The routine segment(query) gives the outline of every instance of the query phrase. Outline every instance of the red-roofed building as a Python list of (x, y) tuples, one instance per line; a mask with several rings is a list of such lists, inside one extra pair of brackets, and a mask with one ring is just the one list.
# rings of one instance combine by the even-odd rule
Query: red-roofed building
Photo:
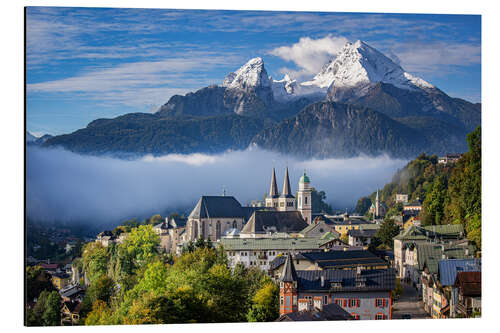
[(459, 315), (466, 317), (471, 317), (475, 313), (481, 313), (481, 272), (458, 272), (455, 282), (454, 287), (457, 288), (458, 294), (458, 301), (456, 306), (456, 310)]

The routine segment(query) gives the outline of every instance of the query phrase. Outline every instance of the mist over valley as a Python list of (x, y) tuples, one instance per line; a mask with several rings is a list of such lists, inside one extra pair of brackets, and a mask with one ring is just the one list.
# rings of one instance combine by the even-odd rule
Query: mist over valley
[(282, 190), (285, 167), (289, 168), (292, 193), (296, 192), (299, 178), (305, 170), (310, 178), (312, 187), (326, 192), (326, 201), (337, 209), (352, 209), (360, 197), (369, 194), (389, 181), (397, 169), (404, 166), (408, 160), (389, 158), (386, 154), (375, 157), (362, 156), (340, 159), (302, 159), (256, 148), (237, 151), (230, 151), (219, 154), (172, 154), (156, 157), (149, 155), (132, 160), (119, 159), (110, 157), (81, 155), (60, 148), (52, 149), (28, 146), (26, 156), (26, 200), (27, 218), (41, 222), (84, 223), (92, 227), (105, 227), (117, 225), (125, 219), (146, 217), (160, 213), (170, 213), (183, 208), (189, 213), (201, 195), (222, 195), (224, 189), (227, 195), (233, 196), (243, 205), (248, 205), (253, 200), (261, 200), (269, 190), (272, 167), (276, 168), (278, 187)]

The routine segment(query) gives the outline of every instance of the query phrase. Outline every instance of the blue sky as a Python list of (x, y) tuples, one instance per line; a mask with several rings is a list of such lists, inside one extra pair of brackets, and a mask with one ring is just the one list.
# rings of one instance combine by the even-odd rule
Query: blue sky
[(28, 7), (26, 20), (27, 78), (27, 127), (30, 132), (57, 134), (68, 133), (83, 127), (96, 118), (107, 118), (130, 112), (153, 112), (175, 94), (183, 94), (211, 84), (220, 84), (228, 72), (235, 70), (252, 57), (262, 56), (268, 73), (274, 78), (281, 79), (284, 73), (289, 72), (298, 79), (309, 79), (347, 41), (363, 40), (392, 58), (397, 59), (405, 70), (426, 80), (450, 95), (478, 103), (481, 99), (481, 17), (476, 15), (437, 15), (236, 11), (202, 11), (186, 10)]

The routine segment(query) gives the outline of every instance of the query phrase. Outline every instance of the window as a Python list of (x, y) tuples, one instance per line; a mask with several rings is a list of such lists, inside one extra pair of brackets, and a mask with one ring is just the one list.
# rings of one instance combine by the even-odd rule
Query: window
[(295, 295), (293, 295), (293, 305), (296, 306), (297, 304), (297, 296)]
[(383, 320), (385, 319), (385, 315), (382, 313), (377, 313), (375, 316), (375, 320)]
[(375, 299), (375, 306), (378, 307), (384, 307), (386, 306), (386, 302), (385, 298), (379, 298)]
[(335, 299), (335, 303), (340, 306), (343, 307), (347, 307), (347, 300), (345, 299)]
[(283, 306), (284, 304), (284, 296), (280, 296), (280, 305)]
[(356, 299), (349, 299), (348, 306), (351, 307), (356, 307), (357, 301), (356, 303)]
[(291, 304), (291, 297), (289, 296), (285, 296), (285, 306), (289, 307)]
[(220, 239), (221, 237), (221, 225), (220, 221), (217, 221), (216, 224), (216, 240)]
[(305, 204), (309, 203), (308, 202), (308, 198), (306, 195), (305, 200)]
[(340, 288), (341, 286), (341, 282), (332, 282), (331, 285), (332, 288)]
[(354, 319), (355, 320), (360, 320), (360, 319), (359, 315), (355, 313), (351, 313), (351, 315)]
[(328, 296), (326, 295), (324, 295), (324, 303), (325, 305), (328, 304)]

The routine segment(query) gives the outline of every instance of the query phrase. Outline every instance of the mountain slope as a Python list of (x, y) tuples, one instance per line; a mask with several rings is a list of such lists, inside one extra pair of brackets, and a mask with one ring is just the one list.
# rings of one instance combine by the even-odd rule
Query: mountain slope
[(463, 128), (463, 135), (472, 130), (480, 124), (481, 120), (481, 105), (472, 103), (459, 99), (450, 97), (436, 88), (428, 90), (410, 90), (402, 89), (390, 84), (379, 82), (370, 86), (366, 91), (365, 95), (357, 98), (348, 98), (343, 102), (371, 108), (393, 118), (416, 116), (434, 117), (447, 122), (452, 126)]
[(393, 156), (404, 157), (413, 156), (429, 145), (426, 139), (420, 135), (418, 131), (393, 120), (382, 114), (366, 108), (331, 102), (318, 102), (307, 107), (293, 118), (287, 119), (272, 127), (265, 129), (254, 138), (251, 142), (263, 148), (301, 156), (321, 158), (354, 156), (360, 154), (374, 155), (382, 153), (387, 153)]
[(49, 147), (60, 146), (73, 152), (96, 154), (110, 154), (120, 156), (151, 154), (158, 155), (173, 153), (189, 153), (198, 152), (215, 153), (224, 151), (228, 149), (246, 149), (251, 139), (266, 125), (263, 120), (245, 117), (234, 114), (206, 117), (173, 117), (167, 118), (152, 114), (134, 113), (111, 119), (99, 119), (92, 122), (85, 128), (66, 135), (61, 135), (47, 140), (42, 146)]

